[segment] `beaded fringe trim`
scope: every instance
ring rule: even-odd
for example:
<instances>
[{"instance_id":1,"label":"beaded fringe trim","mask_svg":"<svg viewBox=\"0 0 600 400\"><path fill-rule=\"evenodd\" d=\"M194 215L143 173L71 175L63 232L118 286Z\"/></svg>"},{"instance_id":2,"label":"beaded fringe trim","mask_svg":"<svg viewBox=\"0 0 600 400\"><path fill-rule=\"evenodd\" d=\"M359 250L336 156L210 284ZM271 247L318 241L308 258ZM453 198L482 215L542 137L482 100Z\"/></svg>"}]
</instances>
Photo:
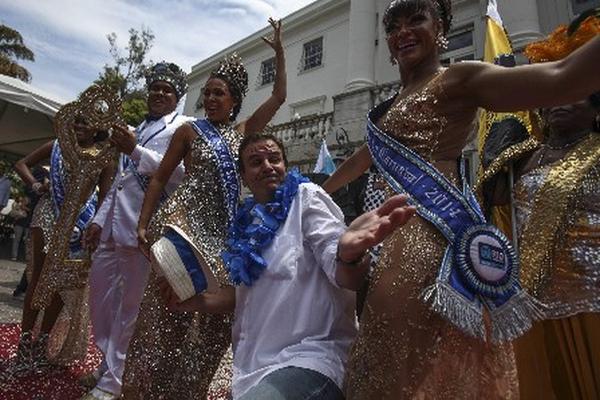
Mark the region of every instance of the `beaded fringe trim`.
<instances>
[{"instance_id":1,"label":"beaded fringe trim","mask_svg":"<svg viewBox=\"0 0 600 400\"><path fill-rule=\"evenodd\" d=\"M492 333L492 341L496 343L500 342L513 340L522 335L530 329L535 320L539 320L543 318L542 309L544 305L524 291L521 291L515 295L507 302L500 307L490 310Z\"/></svg>"},{"instance_id":2,"label":"beaded fringe trim","mask_svg":"<svg viewBox=\"0 0 600 400\"><path fill-rule=\"evenodd\" d=\"M476 338L485 339L485 331L483 323L481 307L467 301L451 287L447 284L442 282L438 282L428 287L423 291L422 296L423 300L430 304L431 309L442 315L451 322L456 325L464 332Z\"/></svg>"},{"instance_id":3,"label":"beaded fringe trim","mask_svg":"<svg viewBox=\"0 0 600 400\"><path fill-rule=\"evenodd\" d=\"M423 290L422 299L429 304L432 310L440 314L457 326L464 332L479 339L486 340L485 328L482 317L482 308L466 300L449 285L442 282L438 282ZM514 340L525 333L531 328L534 321L543 319L543 304L524 291L521 291L500 307L489 310L491 322L491 341L496 343Z\"/></svg>"}]
</instances>

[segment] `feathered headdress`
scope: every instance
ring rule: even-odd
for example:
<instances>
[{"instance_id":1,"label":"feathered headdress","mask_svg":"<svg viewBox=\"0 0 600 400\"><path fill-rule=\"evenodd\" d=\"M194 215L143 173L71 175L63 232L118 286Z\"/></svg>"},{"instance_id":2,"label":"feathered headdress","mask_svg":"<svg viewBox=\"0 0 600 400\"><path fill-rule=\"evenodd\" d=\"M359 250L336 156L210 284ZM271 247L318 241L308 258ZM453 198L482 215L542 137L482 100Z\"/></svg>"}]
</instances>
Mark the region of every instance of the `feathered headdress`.
<instances>
[{"instance_id":1,"label":"feathered headdress","mask_svg":"<svg viewBox=\"0 0 600 400\"><path fill-rule=\"evenodd\" d=\"M600 9L595 9L584 13L569 26L561 25L544 40L532 43L526 47L524 53L532 63L547 62L561 60L593 38L600 34Z\"/></svg>"}]
</instances>

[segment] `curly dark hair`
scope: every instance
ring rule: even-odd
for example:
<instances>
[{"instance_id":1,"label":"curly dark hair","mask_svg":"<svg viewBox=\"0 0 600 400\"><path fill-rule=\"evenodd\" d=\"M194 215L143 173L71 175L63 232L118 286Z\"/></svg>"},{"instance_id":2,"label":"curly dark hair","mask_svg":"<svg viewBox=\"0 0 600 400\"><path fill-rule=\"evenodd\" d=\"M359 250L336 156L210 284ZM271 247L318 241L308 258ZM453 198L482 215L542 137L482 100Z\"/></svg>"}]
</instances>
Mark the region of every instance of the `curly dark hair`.
<instances>
[{"instance_id":1,"label":"curly dark hair","mask_svg":"<svg viewBox=\"0 0 600 400\"><path fill-rule=\"evenodd\" d=\"M395 24L398 17L402 15L410 15L416 13L416 12L429 11L434 18L438 18L442 21L444 37L446 36L451 28L452 18L451 0L394 0L389 4L384 13L383 19L383 23L386 34L391 33L395 28Z\"/></svg>"}]
</instances>

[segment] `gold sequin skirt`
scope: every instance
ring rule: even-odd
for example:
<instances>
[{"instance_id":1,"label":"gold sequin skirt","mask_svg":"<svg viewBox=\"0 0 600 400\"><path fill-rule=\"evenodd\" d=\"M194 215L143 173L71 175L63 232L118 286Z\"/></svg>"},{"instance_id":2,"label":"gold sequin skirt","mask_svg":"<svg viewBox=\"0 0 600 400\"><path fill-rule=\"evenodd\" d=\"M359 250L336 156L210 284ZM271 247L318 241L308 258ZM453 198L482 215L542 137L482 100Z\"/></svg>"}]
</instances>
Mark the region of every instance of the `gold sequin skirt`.
<instances>
[{"instance_id":1,"label":"gold sequin skirt","mask_svg":"<svg viewBox=\"0 0 600 400\"><path fill-rule=\"evenodd\" d=\"M155 274L152 272L144 296L134 333L129 346L123 379L122 398L126 400L151 400L166 399L188 400L205 399L219 365L231 342L231 316L194 313L175 313L169 312L160 296ZM230 376L220 376L212 386L210 391L228 393L230 382ZM219 369L230 373L230 369L226 366Z\"/></svg>"},{"instance_id":2,"label":"gold sequin skirt","mask_svg":"<svg viewBox=\"0 0 600 400\"><path fill-rule=\"evenodd\" d=\"M430 223L417 216L396 232L385 242L369 288L358 337L351 351L346 378L346 395L348 400L417 399L518 399L518 385L513 350L510 344L496 346L488 344L464 334L428 307L420 297L424 289L434 283L447 241Z\"/></svg>"},{"instance_id":3,"label":"gold sequin skirt","mask_svg":"<svg viewBox=\"0 0 600 400\"><path fill-rule=\"evenodd\" d=\"M78 289L60 291L59 295L63 306L50 333L48 348L48 355L51 362L58 365L68 365L76 361L84 359L87 352L90 329L89 320L89 306L88 302L89 292L89 285ZM54 222L54 212L51 198L49 194L45 194L38 202L32 216L31 228L38 228L42 230L44 242L44 252L48 251L47 247L53 230ZM27 265L28 279L31 283L31 276L33 265L32 242L27 240ZM52 279L60 279L60 276L41 275L35 290L44 290L50 283L41 278ZM38 319L38 323L42 323L43 311Z\"/></svg>"}]
</instances>

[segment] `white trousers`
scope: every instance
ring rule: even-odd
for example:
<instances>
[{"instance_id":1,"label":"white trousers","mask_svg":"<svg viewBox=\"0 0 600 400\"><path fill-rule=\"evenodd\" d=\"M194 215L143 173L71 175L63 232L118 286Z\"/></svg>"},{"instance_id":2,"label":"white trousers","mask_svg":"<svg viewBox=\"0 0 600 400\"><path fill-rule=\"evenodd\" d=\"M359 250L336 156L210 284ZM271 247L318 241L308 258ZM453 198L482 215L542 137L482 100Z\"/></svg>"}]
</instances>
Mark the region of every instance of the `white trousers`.
<instances>
[{"instance_id":1,"label":"white trousers","mask_svg":"<svg viewBox=\"0 0 600 400\"><path fill-rule=\"evenodd\" d=\"M94 338L96 344L105 357L100 368L102 375L96 387L116 395L120 395L122 383L122 378L128 345L135 328L135 324L147 282L150 268L149 262L137 247L116 247L111 237L108 241L102 241L94 254L90 275L90 308Z\"/></svg>"}]
</instances>

